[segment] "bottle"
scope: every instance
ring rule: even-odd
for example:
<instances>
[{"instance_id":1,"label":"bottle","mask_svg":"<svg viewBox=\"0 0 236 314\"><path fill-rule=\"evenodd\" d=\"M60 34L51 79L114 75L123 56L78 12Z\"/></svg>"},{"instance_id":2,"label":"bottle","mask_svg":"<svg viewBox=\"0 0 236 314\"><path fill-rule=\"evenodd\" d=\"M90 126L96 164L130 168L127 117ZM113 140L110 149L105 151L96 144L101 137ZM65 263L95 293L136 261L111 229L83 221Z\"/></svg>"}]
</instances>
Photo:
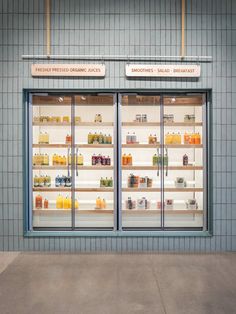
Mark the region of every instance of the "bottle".
<instances>
[{"instance_id":1,"label":"bottle","mask_svg":"<svg viewBox=\"0 0 236 314\"><path fill-rule=\"evenodd\" d=\"M98 139L99 144L103 144L104 142L104 137L102 133L100 132Z\"/></svg>"},{"instance_id":2,"label":"bottle","mask_svg":"<svg viewBox=\"0 0 236 314\"><path fill-rule=\"evenodd\" d=\"M66 165L66 160L67 160L65 155L64 157L63 155L62 160L62 165Z\"/></svg>"},{"instance_id":3,"label":"bottle","mask_svg":"<svg viewBox=\"0 0 236 314\"><path fill-rule=\"evenodd\" d=\"M57 196L56 203L56 208L59 209L63 209L63 198L60 194Z\"/></svg>"},{"instance_id":4,"label":"bottle","mask_svg":"<svg viewBox=\"0 0 236 314\"><path fill-rule=\"evenodd\" d=\"M83 159L83 155L80 153L77 159L77 164L81 166L83 165L84 160Z\"/></svg>"},{"instance_id":5,"label":"bottle","mask_svg":"<svg viewBox=\"0 0 236 314\"><path fill-rule=\"evenodd\" d=\"M69 203L68 196L65 197L67 198L63 198L63 208L65 209L69 209Z\"/></svg>"},{"instance_id":6,"label":"bottle","mask_svg":"<svg viewBox=\"0 0 236 314\"><path fill-rule=\"evenodd\" d=\"M77 199L75 199L75 207L74 205L75 209L77 209L79 208L79 204Z\"/></svg>"},{"instance_id":7,"label":"bottle","mask_svg":"<svg viewBox=\"0 0 236 314\"><path fill-rule=\"evenodd\" d=\"M183 157L183 166L187 166L188 164L188 156L185 154Z\"/></svg>"},{"instance_id":8,"label":"bottle","mask_svg":"<svg viewBox=\"0 0 236 314\"><path fill-rule=\"evenodd\" d=\"M95 166L97 162L97 158L95 154L93 154L92 159L92 165Z\"/></svg>"},{"instance_id":9,"label":"bottle","mask_svg":"<svg viewBox=\"0 0 236 314\"><path fill-rule=\"evenodd\" d=\"M132 165L132 156L133 155L129 154L126 159L127 159L127 165L133 166Z\"/></svg>"},{"instance_id":10,"label":"bottle","mask_svg":"<svg viewBox=\"0 0 236 314\"><path fill-rule=\"evenodd\" d=\"M111 160L109 156L107 156L105 160L105 164L109 166L111 165Z\"/></svg>"},{"instance_id":11,"label":"bottle","mask_svg":"<svg viewBox=\"0 0 236 314\"><path fill-rule=\"evenodd\" d=\"M38 179L38 178L35 174L34 179L34 187L38 187L39 184Z\"/></svg>"},{"instance_id":12,"label":"bottle","mask_svg":"<svg viewBox=\"0 0 236 314\"><path fill-rule=\"evenodd\" d=\"M99 197L97 197L96 202L96 207L97 209L101 209L101 198Z\"/></svg>"},{"instance_id":13,"label":"bottle","mask_svg":"<svg viewBox=\"0 0 236 314\"><path fill-rule=\"evenodd\" d=\"M195 136L195 144L200 145L201 143L201 136L198 132Z\"/></svg>"},{"instance_id":14,"label":"bottle","mask_svg":"<svg viewBox=\"0 0 236 314\"><path fill-rule=\"evenodd\" d=\"M112 144L112 136L110 134L108 135L107 144Z\"/></svg>"},{"instance_id":15,"label":"bottle","mask_svg":"<svg viewBox=\"0 0 236 314\"><path fill-rule=\"evenodd\" d=\"M92 136L91 132L89 132L88 137L88 144L92 144L93 142L93 134Z\"/></svg>"},{"instance_id":16,"label":"bottle","mask_svg":"<svg viewBox=\"0 0 236 314\"><path fill-rule=\"evenodd\" d=\"M101 207L102 209L106 209L106 202L104 198L101 202Z\"/></svg>"},{"instance_id":17,"label":"bottle","mask_svg":"<svg viewBox=\"0 0 236 314\"><path fill-rule=\"evenodd\" d=\"M42 196L41 195L37 195L35 199L35 205L36 209L42 209Z\"/></svg>"},{"instance_id":18,"label":"bottle","mask_svg":"<svg viewBox=\"0 0 236 314\"><path fill-rule=\"evenodd\" d=\"M48 207L49 203L47 199L45 199L44 202L44 209L48 209Z\"/></svg>"},{"instance_id":19,"label":"bottle","mask_svg":"<svg viewBox=\"0 0 236 314\"><path fill-rule=\"evenodd\" d=\"M123 154L122 159L122 165L125 165L126 167L127 163L127 159L126 154Z\"/></svg>"},{"instance_id":20,"label":"bottle","mask_svg":"<svg viewBox=\"0 0 236 314\"><path fill-rule=\"evenodd\" d=\"M158 164L158 159L157 154L154 154L153 157L152 162L153 160L153 166L157 166Z\"/></svg>"},{"instance_id":21,"label":"bottle","mask_svg":"<svg viewBox=\"0 0 236 314\"><path fill-rule=\"evenodd\" d=\"M185 132L184 137L184 144L189 144L190 140L190 135L189 134Z\"/></svg>"},{"instance_id":22,"label":"bottle","mask_svg":"<svg viewBox=\"0 0 236 314\"><path fill-rule=\"evenodd\" d=\"M128 134L126 136L126 143L129 144L131 143L131 136L128 131Z\"/></svg>"}]
</instances>

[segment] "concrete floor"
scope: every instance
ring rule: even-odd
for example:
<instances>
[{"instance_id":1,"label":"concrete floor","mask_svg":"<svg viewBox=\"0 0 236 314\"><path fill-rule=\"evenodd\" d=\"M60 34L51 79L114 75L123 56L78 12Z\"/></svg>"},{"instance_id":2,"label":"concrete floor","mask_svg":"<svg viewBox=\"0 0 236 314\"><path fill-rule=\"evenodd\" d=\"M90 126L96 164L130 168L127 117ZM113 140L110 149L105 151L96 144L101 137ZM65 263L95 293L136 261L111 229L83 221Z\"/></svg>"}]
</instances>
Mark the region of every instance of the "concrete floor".
<instances>
[{"instance_id":1,"label":"concrete floor","mask_svg":"<svg viewBox=\"0 0 236 314\"><path fill-rule=\"evenodd\" d=\"M216 314L229 314L236 313L236 254L232 253L224 254L136 254L78 254L0 253L0 314L7 314L39 313L48 314L60 313L71 314L113 314L148 313L193 314L209 313Z\"/></svg>"}]
</instances>

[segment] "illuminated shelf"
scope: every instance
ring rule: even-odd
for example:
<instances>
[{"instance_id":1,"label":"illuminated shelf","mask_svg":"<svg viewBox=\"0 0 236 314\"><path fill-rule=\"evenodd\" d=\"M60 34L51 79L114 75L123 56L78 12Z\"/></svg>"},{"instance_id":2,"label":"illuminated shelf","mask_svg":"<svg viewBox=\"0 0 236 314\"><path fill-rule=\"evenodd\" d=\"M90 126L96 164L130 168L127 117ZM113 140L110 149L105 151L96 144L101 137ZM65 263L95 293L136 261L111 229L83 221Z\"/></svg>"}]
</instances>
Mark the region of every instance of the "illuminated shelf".
<instances>
[{"instance_id":1,"label":"illuminated shelf","mask_svg":"<svg viewBox=\"0 0 236 314\"><path fill-rule=\"evenodd\" d=\"M156 148L160 147L160 144L122 144L122 147L125 148Z\"/></svg>"},{"instance_id":2,"label":"illuminated shelf","mask_svg":"<svg viewBox=\"0 0 236 314\"><path fill-rule=\"evenodd\" d=\"M71 209L34 209L33 212L34 215L51 216L55 216L68 214L71 215L72 211ZM187 210L189 209L176 210L172 209L174 210L164 210L164 213L170 215L201 215L203 214L203 210ZM161 214L161 210L151 210L149 209L145 210L141 210L133 209L131 210L122 210L122 214L129 215L150 215ZM75 213L76 215L89 214L89 215L94 214L113 214L114 211L109 209L95 209L87 210L79 209L75 209Z\"/></svg>"},{"instance_id":3,"label":"illuminated shelf","mask_svg":"<svg viewBox=\"0 0 236 314\"><path fill-rule=\"evenodd\" d=\"M72 123L58 122L33 122L33 126L72 126ZM93 122L78 122L73 124L76 126L113 126L113 123L111 122L103 122L99 123Z\"/></svg>"},{"instance_id":4,"label":"illuminated shelf","mask_svg":"<svg viewBox=\"0 0 236 314\"><path fill-rule=\"evenodd\" d=\"M79 170L111 170L115 168L112 166L77 166L78 171ZM33 166L33 169L36 170L67 170L68 168L68 166L62 166L58 165L60 166ZM69 169L71 169L71 165L69 165ZM74 170L75 168L76 166L74 166Z\"/></svg>"},{"instance_id":5,"label":"illuminated shelf","mask_svg":"<svg viewBox=\"0 0 236 314\"><path fill-rule=\"evenodd\" d=\"M158 167L156 166L122 166L122 170L158 170ZM203 170L203 166L168 166L168 170ZM159 170L161 167L160 165ZM167 168L165 167L164 167L165 169Z\"/></svg>"},{"instance_id":6,"label":"illuminated shelf","mask_svg":"<svg viewBox=\"0 0 236 314\"><path fill-rule=\"evenodd\" d=\"M164 210L164 214L172 214L177 215L194 214L198 214L202 215L203 214L203 210L194 210L182 209L178 210L174 209L172 210ZM133 215L131 214L141 214L145 215L150 214L150 215L155 214L160 214L161 212L161 210L154 210L150 209L142 210L133 209L129 210L128 209L126 210L122 210L122 213Z\"/></svg>"},{"instance_id":7,"label":"illuminated shelf","mask_svg":"<svg viewBox=\"0 0 236 314\"><path fill-rule=\"evenodd\" d=\"M165 144L164 147L167 148L203 148L203 145L201 144Z\"/></svg>"},{"instance_id":8,"label":"illuminated shelf","mask_svg":"<svg viewBox=\"0 0 236 314\"><path fill-rule=\"evenodd\" d=\"M75 147L84 148L113 148L114 145L112 144L75 144Z\"/></svg>"},{"instance_id":9,"label":"illuminated shelf","mask_svg":"<svg viewBox=\"0 0 236 314\"><path fill-rule=\"evenodd\" d=\"M73 190L76 192L112 192L114 191L113 188L108 188L110 187L104 188L74 188L74 189L66 187L34 187L33 190L33 192L70 192Z\"/></svg>"},{"instance_id":10,"label":"illuminated shelf","mask_svg":"<svg viewBox=\"0 0 236 314\"><path fill-rule=\"evenodd\" d=\"M123 121L122 126L159 126L162 124L159 122L124 122ZM171 123L165 123L162 125L170 127L173 126L173 127L176 126L201 126L203 125L202 122L197 122L193 123L187 122L175 122Z\"/></svg>"},{"instance_id":11,"label":"illuminated shelf","mask_svg":"<svg viewBox=\"0 0 236 314\"><path fill-rule=\"evenodd\" d=\"M33 148L71 148L71 145L65 144L33 144ZM75 147L84 148L109 148L113 147L113 144L75 144Z\"/></svg>"},{"instance_id":12,"label":"illuminated shelf","mask_svg":"<svg viewBox=\"0 0 236 314\"><path fill-rule=\"evenodd\" d=\"M167 192L202 192L203 190L203 188L189 188L185 187L187 188L164 188L164 191ZM122 191L125 192L161 192L161 188L122 188Z\"/></svg>"},{"instance_id":13,"label":"illuminated shelf","mask_svg":"<svg viewBox=\"0 0 236 314\"><path fill-rule=\"evenodd\" d=\"M71 209L34 209L33 212L33 214L42 215L48 215L46 216L54 215L52 216L63 215L67 214L71 215L72 211ZM87 210L79 209L75 209L75 213L78 214L113 214L113 210L107 209L95 209Z\"/></svg>"}]
</instances>

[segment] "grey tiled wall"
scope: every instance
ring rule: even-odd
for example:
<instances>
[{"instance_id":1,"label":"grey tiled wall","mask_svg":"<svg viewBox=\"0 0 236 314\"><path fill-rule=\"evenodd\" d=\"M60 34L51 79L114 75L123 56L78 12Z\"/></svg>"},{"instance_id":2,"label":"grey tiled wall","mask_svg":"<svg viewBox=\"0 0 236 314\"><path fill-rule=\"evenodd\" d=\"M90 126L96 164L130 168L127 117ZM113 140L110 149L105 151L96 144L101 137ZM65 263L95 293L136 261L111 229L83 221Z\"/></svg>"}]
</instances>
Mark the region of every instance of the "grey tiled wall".
<instances>
[{"instance_id":1,"label":"grey tiled wall","mask_svg":"<svg viewBox=\"0 0 236 314\"><path fill-rule=\"evenodd\" d=\"M236 0L187 0L186 35L186 55L213 55L213 63L202 63L202 76L198 81L190 80L160 80L150 79L138 80L126 79L124 75L125 62L106 62L107 74L105 79L33 79L30 74L31 61L22 61L21 54L41 54L45 53L44 13L43 0L0 0L0 138L0 250L47 250L86 251L102 250L135 251L139 250L206 251L236 250L236 244L236 123ZM213 220L214 236L210 238L176 238L172 237L160 238L35 238L23 238L23 229L22 132L23 128L22 121L22 88L177 88L213 88ZM101 54L178 55L180 51L181 4L179 0L52 0L52 54Z\"/></svg>"}]
</instances>

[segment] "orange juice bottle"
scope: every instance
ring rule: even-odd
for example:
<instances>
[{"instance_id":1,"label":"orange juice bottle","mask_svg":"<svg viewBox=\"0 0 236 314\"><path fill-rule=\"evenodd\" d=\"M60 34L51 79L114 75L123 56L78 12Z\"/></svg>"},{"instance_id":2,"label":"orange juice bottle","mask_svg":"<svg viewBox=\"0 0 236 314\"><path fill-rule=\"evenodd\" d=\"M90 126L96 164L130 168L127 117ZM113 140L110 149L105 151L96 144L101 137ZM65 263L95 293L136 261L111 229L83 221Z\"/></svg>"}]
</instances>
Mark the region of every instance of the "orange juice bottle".
<instances>
[{"instance_id":1,"label":"orange juice bottle","mask_svg":"<svg viewBox=\"0 0 236 314\"><path fill-rule=\"evenodd\" d=\"M177 144L181 144L182 140L181 139L181 135L178 131L177 138Z\"/></svg>"},{"instance_id":2,"label":"orange juice bottle","mask_svg":"<svg viewBox=\"0 0 236 314\"><path fill-rule=\"evenodd\" d=\"M96 200L96 207L97 209L101 209L101 206L102 202L100 197L99 196Z\"/></svg>"},{"instance_id":3,"label":"orange juice bottle","mask_svg":"<svg viewBox=\"0 0 236 314\"><path fill-rule=\"evenodd\" d=\"M130 165L131 167L132 163L132 156L133 155L129 154L126 159L127 159L127 165Z\"/></svg>"},{"instance_id":4,"label":"orange juice bottle","mask_svg":"<svg viewBox=\"0 0 236 314\"><path fill-rule=\"evenodd\" d=\"M189 144L195 144L195 135L193 132L190 136L190 139Z\"/></svg>"},{"instance_id":5,"label":"orange juice bottle","mask_svg":"<svg viewBox=\"0 0 236 314\"><path fill-rule=\"evenodd\" d=\"M101 208L104 209L106 208L106 203L105 199L102 199L101 202Z\"/></svg>"},{"instance_id":6,"label":"orange juice bottle","mask_svg":"<svg viewBox=\"0 0 236 314\"><path fill-rule=\"evenodd\" d=\"M198 132L195 136L195 144L200 145L201 143L201 136Z\"/></svg>"},{"instance_id":7,"label":"orange juice bottle","mask_svg":"<svg viewBox=\"0 0 236 314\"><path fill-rule=\"evenodd\" d=\"M35 208L40 209L42 209L42 196L41 195L37 195L35 199Z\"/></svg>"},{"instance_id":8,"label":"orange juice bottle","mask_svg":"<svg viewBox=\"0 0 236 314\"><path fill-rule=\"evenodd\" d=\"M122 159L122 165L127 165L127 159L126 154L123 154Z\"/></svg>"},{"instance_id":9,"label":"orange juice bottle","mask_svg":"<svg viewBox=\"0 0 236 314\"><path fill-rule=\"evenodd\" d=\"M190 134L185 132L184 137L184 144L189 144L190 140Z\"/></svg>"}]
</instances>

